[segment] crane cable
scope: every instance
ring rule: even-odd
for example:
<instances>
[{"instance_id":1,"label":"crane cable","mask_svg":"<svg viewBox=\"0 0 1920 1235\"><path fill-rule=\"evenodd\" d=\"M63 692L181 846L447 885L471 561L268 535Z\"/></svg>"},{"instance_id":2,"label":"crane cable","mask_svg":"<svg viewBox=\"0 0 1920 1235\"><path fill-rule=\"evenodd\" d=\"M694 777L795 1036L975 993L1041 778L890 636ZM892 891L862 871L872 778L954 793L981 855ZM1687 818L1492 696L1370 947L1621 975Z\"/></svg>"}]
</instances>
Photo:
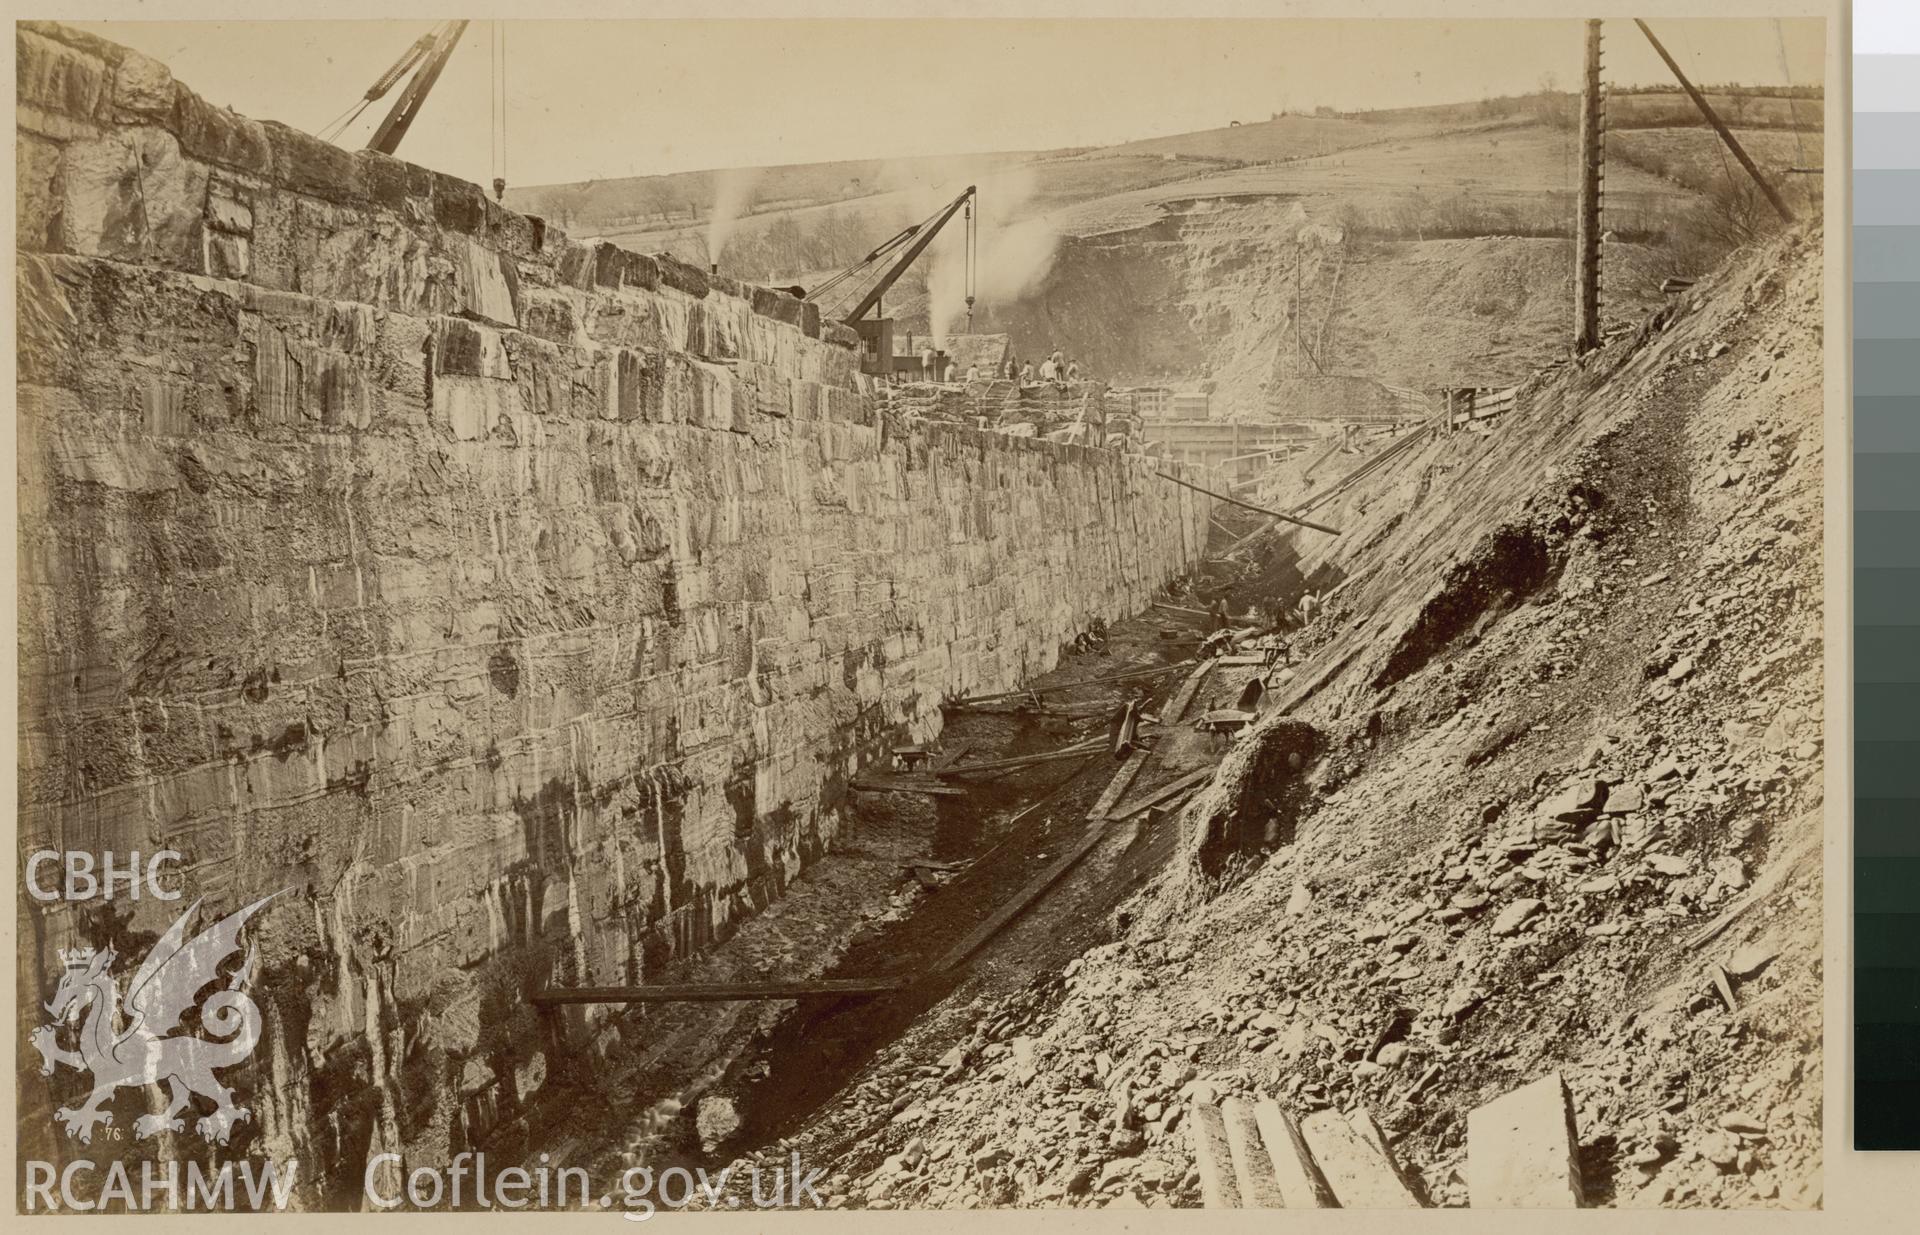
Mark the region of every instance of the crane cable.
<instances>
[{"instance_id":1,"label":"crane cable","mask_svg":"<svg viewBox=\"0 0 1920 1235\"><path fill-rule=\"evenodd\" d=\"M372 103L383 97L402 76L424 58L442 35L449 23L443 21L421 36L369 87L362 97L338 116L317 134L324 141L333 141L357 120Z\"/></svg>"},{"instance_id":2,"label":"crane cable","mask_svg":"<svg viewBox=\"0 0 1920 1235\"><path fill-rule=\"evenodd\" d=\"M866 256L811 291L807 298L811 300L817 299L868 267L916 235L927 221L921 222L904 229L879 245ZM844 302L844 296L836 304Z\"/></svg>"},{"instance_id":3,"label":"crane cable","mask_svg":"<svg viewBox=\"0 0 1920 1235\"><path fill-rule=\"evenodd\" d=\"M880 244L865 257L809 292L805 299L818 302L827 293L852 278L915 237L949 207L942 206L924 219L904 229ZM863 280L835 299L828 311L834 313L856 299L867 284Z\"/></svg>"},{"instance_id":4,"label":"crane cable","mask_svg":"<svg viewBox=\"0 0 1920 1235\"><path fill-rule=\"evenodd\" d=\"M977 202L970 198L966 205L966 244L964 272L964 288L968 334L972 333L974 305L976 301L977 281L978 223L975 209Z\"/></svg>"},{"instance_id":5,"label":"crane cable","mask_svg":"<svg viewBox=\"0 0 1920 1235\"><path fill-rule=\"evenodd\" d=\"M508 64L504 22L496 20L491 23L490 42L492 57L490 84L491 95L490 106L490 167L496 199L502 199L506 185L507 157L507 74Z\"/></svg>"}]
</instances>

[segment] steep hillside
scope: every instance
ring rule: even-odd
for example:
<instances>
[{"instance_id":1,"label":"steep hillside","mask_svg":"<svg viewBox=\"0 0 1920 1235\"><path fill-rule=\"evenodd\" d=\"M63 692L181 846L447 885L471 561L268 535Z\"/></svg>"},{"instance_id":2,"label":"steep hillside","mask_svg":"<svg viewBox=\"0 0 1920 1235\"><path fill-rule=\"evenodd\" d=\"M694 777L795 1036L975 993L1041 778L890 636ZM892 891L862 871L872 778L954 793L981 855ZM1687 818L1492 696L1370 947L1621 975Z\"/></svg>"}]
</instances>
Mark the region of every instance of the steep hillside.
<instances>
[{"instance_id":1,"label":"steep hillside","mask_svg":"<svg viewBox=\"0 0 1920 1235\"><path fill-rule=\"evenodd\" d=\"M1572 241L1569 237L1505 235L1423 240L1328 227L1282 196L1171 203L1153 224L1066 241L1035 292L982 312L983 329L1008 331L1032 350L1060 345L1118 384L1206 380L1225 414L1281 416L1310 413L1298 380L1319 374L1352 375L1413 387L1506 385L1565 353L1571 331ZM1615 240L1605 246L1604 320L1617 327L1637 320L1659 302L1659 279L1671 271L1660 246ZM915 302L902 298L895 308L910 314Z\"/></svg>"},{"instance_id":2,"label":"steep hillside","mask_svg":"<svg viewBox=\"0 0 1920 1235\"><path fill-rule=\"evenodd\" d=\"M1197 1178L1185 1117L1195 1101L1272 1096L1292 1112L1366 1108L1382 1125L1418 1196L1437 1205L1465 1204L1467 1112L1540 1076L1560 1072L1572 1094L1588 1205L1804 1207L1820 1203L1820 823L1822 784L1820 236L1816 228L1747 255L1585 362L1543 374L1492 432L1435 433L1316 511L1342 533L1250 547L1249 580L1292 558L1327 595L1264 719L1225 753L1215 780L1174 819L1186 856L1116 918L1119 936L1024 990L927 1023L885 1050L794 1139L804 1161L835 1165L828 1193L856 1205L1194 1205Z\"/></svg>"}]
</instances>

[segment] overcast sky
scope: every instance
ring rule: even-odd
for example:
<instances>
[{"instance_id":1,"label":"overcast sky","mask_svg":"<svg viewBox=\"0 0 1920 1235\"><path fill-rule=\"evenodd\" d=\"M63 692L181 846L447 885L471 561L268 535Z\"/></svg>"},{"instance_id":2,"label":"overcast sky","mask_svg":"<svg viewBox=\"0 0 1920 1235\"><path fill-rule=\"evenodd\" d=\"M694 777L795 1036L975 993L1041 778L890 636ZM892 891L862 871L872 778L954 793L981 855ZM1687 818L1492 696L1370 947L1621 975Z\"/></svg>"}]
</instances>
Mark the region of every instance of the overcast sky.
<instances>
[{"instance_id":1,"label":"overcast sky","mask_svg":"<svg viewBox=\"0 0 1920 1235\"><path fill-rule=\"evenodd\" d=\"M1083 20L844 21L639 20L506 22L507 178L516 185L735 166L1096 145L1264 119L1276 110L1407 106L1527 92L1547 78L1572 89L1580 76L1583 33L1577 21ZM385 22L75 23L161 59L203 98L315 132L341 113L432 21ZM1657 20L1653 27L1695 81L1809 84L1822 79L1824 25L1817 20ZM409 160L483 183L491 179L492 22L472 24L399 153ZM1631 21L1605 23L1607 79L1615 83L1669 82L1669 75ZM360 146L398 92L397 87L342 139Z\"/></svg>"}]
</instances>

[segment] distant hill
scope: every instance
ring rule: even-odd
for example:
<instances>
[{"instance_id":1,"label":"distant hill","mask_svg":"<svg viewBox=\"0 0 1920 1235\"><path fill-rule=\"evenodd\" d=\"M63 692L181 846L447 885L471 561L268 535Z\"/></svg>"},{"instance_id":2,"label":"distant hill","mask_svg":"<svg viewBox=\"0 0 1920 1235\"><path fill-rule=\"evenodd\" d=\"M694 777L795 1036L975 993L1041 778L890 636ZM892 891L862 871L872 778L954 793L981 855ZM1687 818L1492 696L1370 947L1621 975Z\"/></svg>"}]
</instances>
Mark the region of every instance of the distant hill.
<instances>
[{"instance_id":1,"label":"distant hill","mask_svg":"<svg viewBox=\"0 0 1920 1235\"><path fill-rule=\"evenodd\" d=\"M981 282L969 322L958 273L959 229L948 231L888 294L884 309L901 330L939 337L963 330L1005 333L1021 357L1062 348L1111 381L1205 384L1228 415L1294 410L1316 375L1363 376L1410 386L1505 385L1563 354L1570 334L1577 98L1561 91L1380 112L1291 114L1098 148L811 164L520 188L509 203L553 219L575 235L604 238L641 251L667 251L748 280L815 286L974 182L980 186ZM1663 277L1697 274L1778 224L1773 213L1678 90L1628 90L1609 98L1602 313L1614 326L1631 324L1660 303ZM1821 93L1712 86L1709 97L1774 184L1804 211L1818 211L1818 178L1787 173L1821 160ZM849 307L845 299L822 303L829 314Z\"/></svg>"}]
</instances>

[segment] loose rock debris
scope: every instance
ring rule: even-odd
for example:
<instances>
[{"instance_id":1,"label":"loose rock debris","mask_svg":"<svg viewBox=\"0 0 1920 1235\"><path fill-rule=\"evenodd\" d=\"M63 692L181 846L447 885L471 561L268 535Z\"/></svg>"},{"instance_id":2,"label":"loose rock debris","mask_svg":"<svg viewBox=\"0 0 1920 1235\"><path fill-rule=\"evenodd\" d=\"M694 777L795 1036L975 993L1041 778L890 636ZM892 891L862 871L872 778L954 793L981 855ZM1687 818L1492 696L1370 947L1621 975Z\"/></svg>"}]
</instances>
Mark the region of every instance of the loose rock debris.
<instances>
[{"instance_id":1,"label":"loose rock debris","mask_svg":"<svg viewBox=\"0 0 1920 1235\"><path fill-rule=\"evenodd\" d=\"M1705 281L1645 340L1616 339L1584 372L1550 375L1535 407L1570 407L1575 386L1587 419L1519 412L1486 438L1420 443L1352 489L1329 513L1361 556L1304 552L1287 570L1350 573L1287 638L1291 680L1216 758L1223 770L1174 819L1191 842L1204 818L1266 800L1270 779L1235 778L1288 716L1320 731L1304 761L1278 772L1306 788L1292 842L1251 848L1211 873L1177 863L1118 914L1115 937L1017 990L979 990L950 1017L907 1033L779 1149L833 1161L837 1204L862 1207L1177 1206L1266 1204L1290 1179L1303 1204L1347 1204L1337 1190L1439 1206L1818 1206L1820 1190L1820 807L1819 408L1817 232L1796 234ZM1407 495L1433 455L1480 452L1410 509ZM1523 587L1509 571L1448 570L1481 551L1525 562ZM1367 554L1398 553L1393 570L1370 570ZM1522 532L1481 538L1500 519Z\"/></svg>"}]
</instances>

